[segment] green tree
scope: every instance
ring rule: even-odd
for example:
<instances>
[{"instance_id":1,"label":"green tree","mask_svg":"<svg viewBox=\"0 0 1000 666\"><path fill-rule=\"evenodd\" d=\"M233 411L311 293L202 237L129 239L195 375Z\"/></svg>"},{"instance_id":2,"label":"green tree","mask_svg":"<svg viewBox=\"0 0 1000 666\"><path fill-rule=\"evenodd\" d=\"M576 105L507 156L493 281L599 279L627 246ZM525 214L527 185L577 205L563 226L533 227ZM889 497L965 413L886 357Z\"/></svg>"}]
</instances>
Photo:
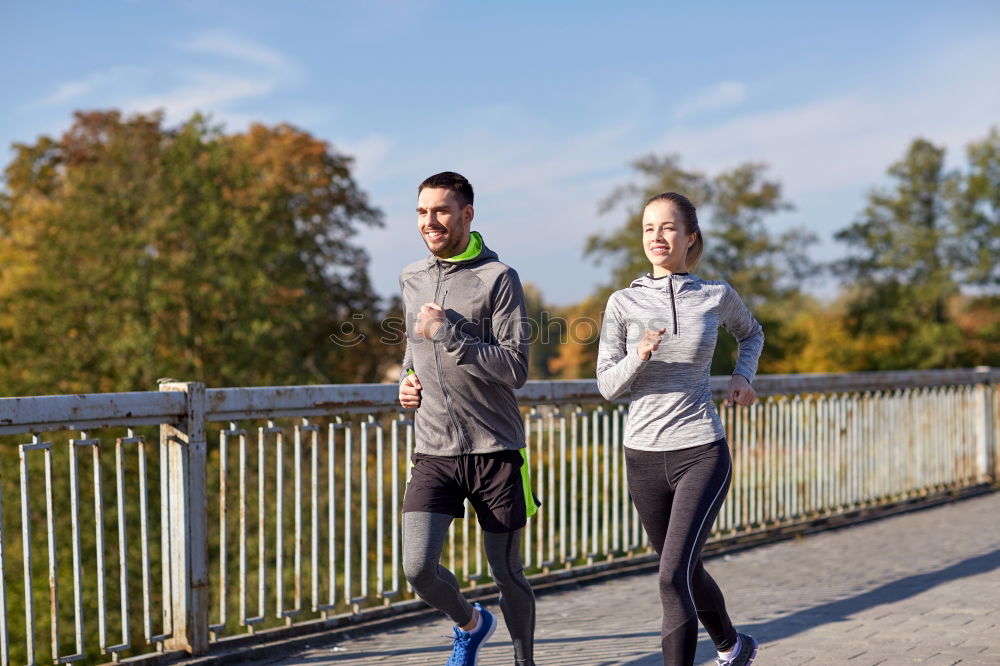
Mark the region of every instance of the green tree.
<instances>
[{"instance_id":1,"label":"green tree","mask_svg":"<svg viewBox=\"0 0 1000 666\"><path fill-rule=\"evenodd\" d=\"M813 234L797 228L776 235L767 230L767 217L793 208L783 197L780 182L766 178L766 164L746 163L719 175L714 181L709 205L710 215L705 253L699 270L715 279L724 279L737 289L748 306L755 310L796 297L800 292L800 285L814 269L806 250L816 239Z\"/></svg>"},{"instance_id":2,"label":"green tree","mask_svg":"<svg viewBox=\"0 0 1000 666\"><path fill-rule=\"evenodd\" d=\"M970 144L967 149L969 169L964 177L954 178L950 181L949 196L952 202L951 210L956 240L953 260L960 266L964 283L990 289L995 293L1000 283L1000 131L993 127L985 139Z\"/></svg>"},{"instance_id":3,"label":"green tree","mask_svg":"<svg viewBox=\"0 0 1000 666\"><path fill-rule=\"evenodd\" d=\"M766 164L746 163L720 174L714 180L703 265L698 270L708 278L725 280L733 286L765 329L765 347L760 364L761 370L770 372L790 364L802 342L801 335L790 323L789 314L805 308L802 285L816 269L806 253L816 239L814 235L797 227L776 235L767 229L767 217L793 208L783 197L780 182L766 177ZM721 335L711 369L716 375L731 372L737 352L737 342L729 335Z\"/></svg>"},{"instance_id":4,"label":"green tree","mask_svg":"<svg viewBox=\"0 0 1000 666\"><path fill-rule=\"evenodd\" d=\"M176 128L165 128L161 114L128 116L110 112L77 113L72 127L58 140L43 136L33 144L16 144L14 160L6 167L0 199L0 380L6 394L154 389L156 377L170 376L222 386L370 380L378 375L377 334L354 346L330 340L345 322L374 331L378 304L367 277L367 255L351 241L359 225L380 225L380 215L350 176L351 159L296 127L252 125L245 133L227 134L198 115Z\"/></svg>"},{"instance_id":5,"label":"green tree","mask_svg":"<svg viewBox=\"0 0 1000 666\"><path fill-rule=\"evenodd\" d=\"M647 156L633 163L640 180L617 189L600 205L603 213L625 203L627 216L622 226L588 238L584 253L599 262L608 261L612 264L612 282L593 297L603 299L613 290L628 285L631 280L650 269L641 246L642 205L650 196L666 191L677 191L689 197L698 208L700 221L705 235L706 250L697 272L706 279L725 280L735 288L765 328L766 345L761 368L767 371L769 363L783 363L796 347L797 334L785 325L787 309L798 305L801 294L801 282L815 269L807 254L808 246L815 241L814 236L797 228L777 235L767 229L768 217L792 207L783 197L780 183L766 176L767 165L747 162L710 178L701 172L682 169L678 156ZM721 335L711 371L722 375L731 371L737 345L730 335Z\"/></svg>"},{"instance_id":6,"label":"green tree","mask_svg":"<svg viewBox=\"0 0 1000 666\"><path fill-rule=\"evenodd\" d=\"M837 232L836 238L848 245L850 255L838 265L851 294L847 314L850 330L856 335L877 337L888 335L899 342L894 347L869 354L862 366L868 369L930 368L954 365L961 342L959 331L949 311L949 304L959 293L954 242L956 236L948 216L948 190L954 188L955 175L944 170L944 149L918 138L910 146L905 156L887 170L893 183L887 188L874 190L869 195L869 203L853 224Z\"/></svg>"},{"instance_id":7,"label":"green tree","mask_svg":"<svg viewBox=\"0 0 1000 666\"><path fill-rule=\"evenodd\" d=\"M529 379L551 379L555 374L550 367L550 361L559 355L561 343L567 338L565 320L551 307L546 304L539 288L531 283L524 283L523 288L525 293L526 311L530 326L531 342L529 356Z\"/></svg>"}]
</instances>

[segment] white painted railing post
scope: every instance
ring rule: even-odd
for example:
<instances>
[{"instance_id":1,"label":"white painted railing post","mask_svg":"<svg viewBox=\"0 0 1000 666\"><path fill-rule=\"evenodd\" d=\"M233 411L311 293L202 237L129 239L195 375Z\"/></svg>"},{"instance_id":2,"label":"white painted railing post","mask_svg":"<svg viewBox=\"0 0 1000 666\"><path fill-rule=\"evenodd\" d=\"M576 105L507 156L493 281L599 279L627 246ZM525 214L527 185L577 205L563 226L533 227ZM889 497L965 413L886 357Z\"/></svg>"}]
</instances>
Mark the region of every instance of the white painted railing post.
<instances>
[{"instance_id":1,"label":"white painted railing post","mask_svg":"<svg viewBox=\"0 0 1000 666\"><path fill-rule=\"evenodd\" d=\"M977 457L978 469L981 481L988 481L999 482L1000 460L998 460L997 444L995 404L995 393L997 388L992 381L992 368L981 366L976 368L977 375L982 375L982 380L977 382L975 390L977 395L976 403L977 439Z\"/></svg>"},{"instance_id":2,"label":"white painted railing post","mask_svg":"<svg viewBox=\"0 0 1000 666\"><path fill-rule=\"evenodd\" d=\"M204 654L208 648L209 598L208 563L205 417L206 407L204 383L196 382L163 382L159 390L185 392L187 399L186 414L176 426L163 424L160 429L161 442L168 450L168 490L170 506L169 534L171 583L172 636L165 644L166 649L185 650L194 655Z\"/></svg>"}]
</instances>

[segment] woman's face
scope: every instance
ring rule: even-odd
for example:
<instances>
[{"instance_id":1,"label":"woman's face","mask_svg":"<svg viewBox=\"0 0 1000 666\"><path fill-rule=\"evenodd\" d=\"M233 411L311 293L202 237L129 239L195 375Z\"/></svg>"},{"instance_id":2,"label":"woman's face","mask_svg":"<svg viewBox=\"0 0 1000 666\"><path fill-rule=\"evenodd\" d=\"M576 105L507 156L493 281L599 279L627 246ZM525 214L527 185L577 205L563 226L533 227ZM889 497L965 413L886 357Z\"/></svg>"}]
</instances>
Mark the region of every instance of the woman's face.
<instances>
[{"instance_id":1,"label":"woman's face","mask_svg":"<svg viewBox=\"0 0 1000 666\"><path fill-rule=\"evenodd\" d=\"M671 273L685 272L687 265L687 250L695 241L697 234L688 234L681 214L670 201L655 201L645 208L642 221L643 247L647 258L653 266L653 273L656 277Z\"/></svg>"}]
</instances>

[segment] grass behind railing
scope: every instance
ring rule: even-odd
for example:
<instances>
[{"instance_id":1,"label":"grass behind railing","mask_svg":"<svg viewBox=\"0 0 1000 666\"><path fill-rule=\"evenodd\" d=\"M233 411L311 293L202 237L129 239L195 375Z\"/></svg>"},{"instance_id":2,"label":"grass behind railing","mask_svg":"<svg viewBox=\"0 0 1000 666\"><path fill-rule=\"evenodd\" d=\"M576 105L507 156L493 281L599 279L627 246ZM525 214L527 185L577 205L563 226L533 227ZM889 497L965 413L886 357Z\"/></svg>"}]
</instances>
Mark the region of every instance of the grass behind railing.
<instances>
[{"instance_id":1,"label":"grass behind railing","mask_svg":"<svg viewBox=\"0 0 1000 666\"><path fill-rule=\"evenodd\" d=\"M6 588L7 614L11 663L25 663L28 629L25 617L24 552L22 537L21 498L18 445L32 442L29 435L0 437L0 475L3 479L4 581ZM75 653L74 575L69 440L79 438L80 433L58 432L44 434L42 441L52 442L52 480L59 637L60 657ZM78 447L80 571L84 658L80 663L101 663L110 658L100 654L99 633L96 518L92 448ZM44 451L29 451L27 457L31 538L35 660L40 663L52 661L52 648ZM118 508L116 498L115 439L126 435L123 429L88 431L88 438L102 440L101 472L104 537L106 626L107 646L122 643L121 626L118 535ZM128 446L124 459L129 611L131 650L124 654L145 653L142 621L141 550L138 492L138 455L134 446ZM148 446L147 472L152 480L147 492L151 536L150 565L153 633L162 633L160 531L158 428L137 428L137 434L146 435Z\"/></svg>"}]
</instances>

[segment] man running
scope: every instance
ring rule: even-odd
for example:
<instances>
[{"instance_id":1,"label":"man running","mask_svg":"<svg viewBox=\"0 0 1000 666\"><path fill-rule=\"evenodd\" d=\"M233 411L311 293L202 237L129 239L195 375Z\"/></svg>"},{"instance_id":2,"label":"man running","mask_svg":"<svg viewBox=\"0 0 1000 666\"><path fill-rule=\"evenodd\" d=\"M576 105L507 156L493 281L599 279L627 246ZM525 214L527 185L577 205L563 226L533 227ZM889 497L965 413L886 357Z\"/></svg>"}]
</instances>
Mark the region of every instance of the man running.
<instances>
[{"instance_id":1,"label":"man running","mask_svg":"<svg viewBox=\"0 0 1000 666\"><path fill-rule=\"evenodd\" d=\"M444 172L427 178L418 188L417 227L432 256L407 266L399 276L408 338L400 379L399 400L404 408L416 408L413 464L403 503L403 568L407 579L421 598L455 621L453 650L448 665L475 666L481 646L496 629L496 619L489 611L464 599L455 575L439 564L451 520L464 517L464 501L469 498L484 533L484 545L493 578L500 591L500 606L513 643L517 666L532 666L535 602L520 559L521 530L538 506L528 485L523 426L514 392L527 378L528 332L523 291L516 271L500 262L496 253L486 247L480 234L469 230L474 216L472 185L458 173Z\"/></svg>"}]
</instances>

